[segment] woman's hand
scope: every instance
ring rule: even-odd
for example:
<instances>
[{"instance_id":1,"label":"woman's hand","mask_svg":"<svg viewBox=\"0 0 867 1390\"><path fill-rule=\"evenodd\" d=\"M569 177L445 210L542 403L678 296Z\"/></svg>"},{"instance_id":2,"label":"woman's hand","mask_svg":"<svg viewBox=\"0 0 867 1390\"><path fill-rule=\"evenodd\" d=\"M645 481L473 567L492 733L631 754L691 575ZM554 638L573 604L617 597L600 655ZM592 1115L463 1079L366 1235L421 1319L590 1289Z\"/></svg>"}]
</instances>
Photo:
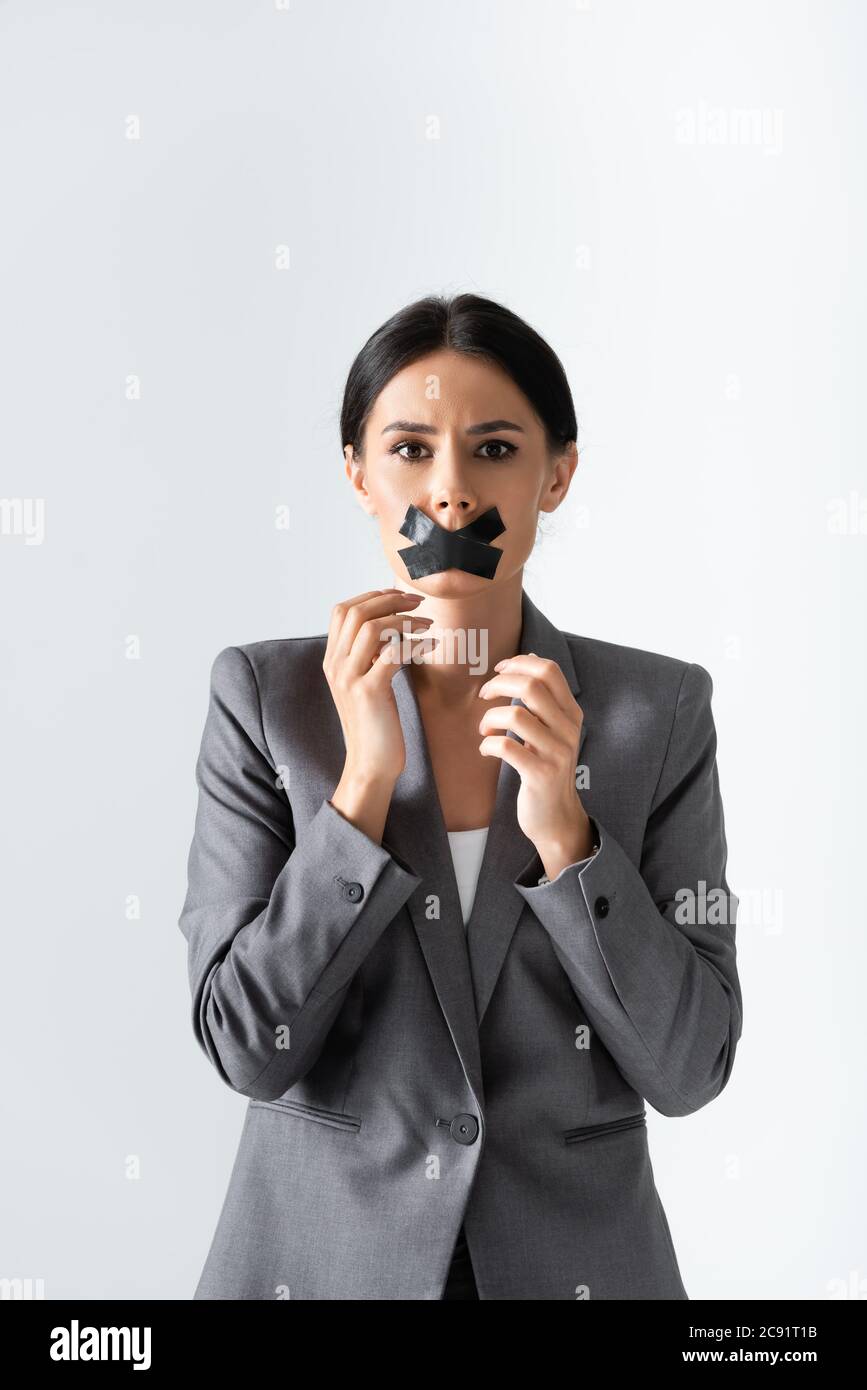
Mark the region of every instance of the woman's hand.
<instances>
[{"instance_id":1,"label":"woman's hand","mask_svg":"<svg viewBox=\"0 0 867 1390\"><path fill-rule=\"evenodd\" d=\"M565 867L589 856L593 847L592 827L577 792L575 779L584 713L573 697L558 663L531 653L507 659L494 668L500 672L484 684L479 693L483 698L518 696L525 704L496 706L485 711L478 729L484 736L479 747L483 756L498 756L516 768L521 780L516 809L519 827L535 846L550 880ZM489 732L495 729L510 730L525 742L523 746L504 734L498 736Z\"/></svg>"},{"instance_id":2,"label":"woman's hand","mask_svg":"<svg viewBox=\"0 0 867 1390\"><path fill-rule=\"evenodd\" d=\"M405 767L406 754L399 714L391 683L397 668L411 657L415 643L398 633L427 630L433 619L416 615L400 618L396 615L415 609L425 596L397 590L368 592L336 604L332 611L323 668L342 726L346 750L343 774L330 803L372 838L380 842L395 782Z\"/></svg>"}]
</instances>

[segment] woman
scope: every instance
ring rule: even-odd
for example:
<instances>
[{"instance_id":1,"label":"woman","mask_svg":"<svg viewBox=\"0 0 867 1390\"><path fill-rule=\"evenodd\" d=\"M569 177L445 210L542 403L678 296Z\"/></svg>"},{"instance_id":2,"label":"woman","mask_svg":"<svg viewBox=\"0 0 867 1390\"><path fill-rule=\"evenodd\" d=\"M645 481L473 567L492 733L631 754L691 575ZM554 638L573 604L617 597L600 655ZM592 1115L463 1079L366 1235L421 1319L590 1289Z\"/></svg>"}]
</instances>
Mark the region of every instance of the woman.
<instances>
[{"instance_id":1,"label":"woman","mask_svg":"<svg viewBox=\"0 0 867 1390\"><path fill-rule=\"evenodd\" d=\"M551 348L515 314L484 298L424 299L398 312L369 339L350 368L341 420L347 474L362 510L375 519L398 588L360 593L334 606L327 635L256 642L217 654L197 771L199 800L181 928L188 942L195 1034L224 1082L250 1099L228 1191L195 1299L687 1299L648 1153L645 1102L666 1116L691 1114L727 1084L741 1031L741 1006L709 674L698 664L559 631L530 600L521 581L540 517L565 499L577 462L575 413L563 368Z\"/></svg>"}]
</instances>

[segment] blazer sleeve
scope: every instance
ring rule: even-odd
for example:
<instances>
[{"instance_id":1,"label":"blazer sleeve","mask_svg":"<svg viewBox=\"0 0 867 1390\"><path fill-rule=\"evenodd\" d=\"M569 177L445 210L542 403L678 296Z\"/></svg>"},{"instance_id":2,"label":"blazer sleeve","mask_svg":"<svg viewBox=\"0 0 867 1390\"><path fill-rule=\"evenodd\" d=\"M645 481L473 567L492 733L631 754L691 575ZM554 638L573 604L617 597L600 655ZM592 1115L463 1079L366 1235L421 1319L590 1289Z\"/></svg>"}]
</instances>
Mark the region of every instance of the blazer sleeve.
<instances>
[{"instance_id":1,"label":"blazer sleeve","mask_svg":"<svg viewBox=\"0 0 867 1390\"><path fill-rule=\"evenodd\" d=\"M222 1079L236 1091L255 1099L275 1099L301 1079L315 1062L359 966L421 879L404 863L340 814L326 799L297 837L290 800L265 741L255 672L243 649L229 646L218 654L211 668L209 704L196 767L198 802L188 865L188 889L178 924L187 942L194 1034Z\"/></svg>"},{"instance_id":2,"label":"blazer sleeve","mask_svg":"<svg viewBox=\"0 0 867 1390\"><path fill-rule=\"evenodd\" d=\"M729 1079L742 1026L742 996L737 972L735 931L738 900L726 882L727 849L716 759L716 732L711 709L712 679L703 667L690 663L682 676L670 737L645 829L639 868L603 824L593 817L600 847L592 857L564 868L556 878L541 886L533 885L527 870L514 883L548 933L591 1025L627 1080L659 1112L673 1117L695 1111L718 1095Z\"/></svg>"}]
</instances>

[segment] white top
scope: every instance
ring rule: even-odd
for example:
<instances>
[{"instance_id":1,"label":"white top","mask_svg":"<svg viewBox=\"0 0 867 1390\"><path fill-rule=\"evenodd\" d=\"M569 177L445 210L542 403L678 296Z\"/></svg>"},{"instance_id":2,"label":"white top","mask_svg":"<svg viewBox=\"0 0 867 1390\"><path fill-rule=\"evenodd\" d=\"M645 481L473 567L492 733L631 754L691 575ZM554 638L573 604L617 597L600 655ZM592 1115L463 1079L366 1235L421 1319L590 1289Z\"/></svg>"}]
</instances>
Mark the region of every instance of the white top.
<instances>
[{"instance_id":1,"label":"white top","mask_svg":"<svg viewBox=\"0 0 867 1390\"><path fill-rule=\"evenodd\" d=\"M447 832L459 893L463 920L465 927L472 911L481 866L488 834L489 827L463 831Z\"/></svg>"}]
</instances>

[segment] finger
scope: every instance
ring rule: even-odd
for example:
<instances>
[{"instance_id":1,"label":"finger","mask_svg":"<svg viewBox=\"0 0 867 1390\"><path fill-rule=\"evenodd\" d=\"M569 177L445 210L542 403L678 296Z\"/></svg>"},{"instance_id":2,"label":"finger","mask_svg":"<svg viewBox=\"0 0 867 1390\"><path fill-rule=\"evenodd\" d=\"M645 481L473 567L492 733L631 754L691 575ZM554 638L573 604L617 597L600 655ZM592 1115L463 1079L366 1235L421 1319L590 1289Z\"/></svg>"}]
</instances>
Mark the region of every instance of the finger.
<instances>
[{"instance_id":1,"label":"finger","mask_svg":"<svg viewBox=\"0 0 867 1390\"><path fill-rule=\"evenodd\" d=\"M330 642L336 638L349 609L359 603L378 596L381 591L371 590L340 602L334 605L331 611L327 636Z\"/></svg>"},{"instance_id":2,"label":"finger","mask_svg":"<svg viewBox=\"0 0 867 1390\"><path fill-rule=\"evenodd\" d=\"M375 662L385 653L385 659L401 664L408 658L415 646L429 630L433 623L433 618L411 614L368 619L361 626L350 651L344 659L344 668L350 676L363 677L368 673Z\"/></svg>"},{"instance_id":3,"label":"finger","mask_svg":"<svg viewBox=\"0 0 867 1390\"><path fill-rule=\"evenodd\" d=\"M515 740L498 736L486 736L481 742L479 750L482 755L498 757L513 766L522 779L538 767L538 756L525 745L518 744Z\"/></svg>"},{"instance_id":4,"label":"finger","mask_svg":"<svg viewBox=\"0 0 867 1390\"><path fill-rule=\"evenodd\" d=\"M552 733L530 710L518 705L493 707L485 712L479 726L479 731L486 735L491 733L495 729L510 730L521 738L530 747L546 760L558 757L568 745Z\"/></svg>"},{"instance_id":5,"label":"finger","mask_svg":"<svg viewBox=\"0 0 867 1390\"><path fill-rule=\"evenodd\" d=\"M527 674L511 673L507 672L490 678L481 689L482 698L501 696L515 696L522 700L529 710L558 736L567 742L572 742L580 731L582 712L569 691L571 708L565 710L555 697L549 686L537 677Z\"/></svg>"},{"instance_id":6,"label":"finger","mask_svg":"<svg viewBox=\"0 0 867 1390\"><path fill-rule=\"evenodd\" d=\"M542 682L566 712L576 703L561 668L557 662L531 654L519 654L504 661L500 672L495 672L493 679L502 674L513 673L535 677Z\"/></svg>"},{"instance_id":7,"label":"finger","mask_svg":"<svg viewBox=\"0 0 867 1390\"><path fill-rule=\"evenodd\" d=\"M334 615L335 629L333 635L329 634L329 654L337 663L346 661L349 657L359 632L365 621L377 617L387 618L401 611L407 614L415 610L424 597L393 591L381 593L375 591L368 595L361 595L354 599L347 600L335 606Z\"/></svg>"},{"instance_id":8,"label":"finger","mask_svg":"<svg viewBox=\"0 0 867 1390\"><path fill-rule=\"evenodd\" d=\"M411 641L403 637L399 643L383 643L382 650L375 655L369 673L361 678L367 683L380 689L391 682L396 671L409 662L420 659L421 655L434 651L441 639L425 634L421 639Z\"/></svg>"}]
</instances>

